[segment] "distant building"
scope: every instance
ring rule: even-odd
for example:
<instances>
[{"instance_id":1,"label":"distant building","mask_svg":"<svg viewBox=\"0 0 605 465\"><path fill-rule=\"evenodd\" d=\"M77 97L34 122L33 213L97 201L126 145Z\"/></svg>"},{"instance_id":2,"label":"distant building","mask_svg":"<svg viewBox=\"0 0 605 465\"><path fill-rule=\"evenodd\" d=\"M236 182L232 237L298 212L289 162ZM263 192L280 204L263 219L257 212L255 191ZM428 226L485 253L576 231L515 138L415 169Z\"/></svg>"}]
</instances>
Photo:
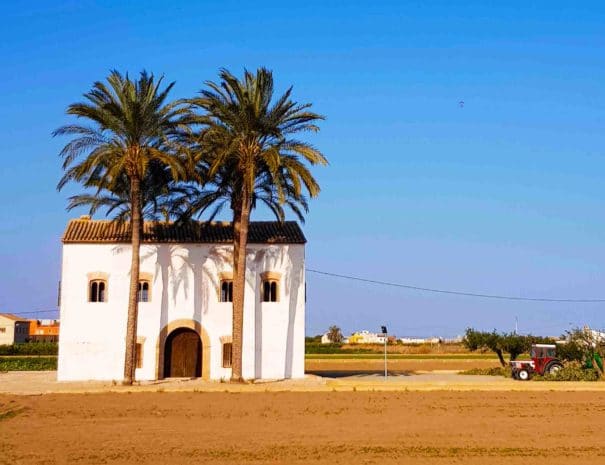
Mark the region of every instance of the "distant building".
<instances>
[{"instance_id":1,"label":"distant building","mask_svg":"<svg viewBox=\"0 0 605 465\"><path fill-rule=\"evenodd\" d=\"M59 320L47 320L30 320L29 333L29 340L39 342L58 342L60 327Z\"/></svg>"},{"instance_id":2,"label":"distant building","mask_svg":"<svg viewBox=\"0 0 605 465\"><path fill-rule=\"evenodd\" d=\"M385 336L381 334L373 333L366 330L361 331L353 333L348 339L348 343L353 344L385 344Z\"/></svg>"},{"instance_id":3,"label":"distant building","mask_svg":"<svg viewBox=\"0 0 605 465\"><path fill-rule=\"evenodd\" d=\"M27 319L12 314L4 313L0 313L0 345L10 345L16 343L22 343L27 342L29 335L29 327L30 323Z\"/></svg>"},{"instance_id":4,"label":"distant building","mask_svg":"<svg viewBox=\"0 0 605 465\"><path fill-rule=\"evenodd\" d=\"M427 338L416 338L404 337L399 339L403 344L437 344L443 341L439 338L437 337Z\"/></svg>"}]
</instances>

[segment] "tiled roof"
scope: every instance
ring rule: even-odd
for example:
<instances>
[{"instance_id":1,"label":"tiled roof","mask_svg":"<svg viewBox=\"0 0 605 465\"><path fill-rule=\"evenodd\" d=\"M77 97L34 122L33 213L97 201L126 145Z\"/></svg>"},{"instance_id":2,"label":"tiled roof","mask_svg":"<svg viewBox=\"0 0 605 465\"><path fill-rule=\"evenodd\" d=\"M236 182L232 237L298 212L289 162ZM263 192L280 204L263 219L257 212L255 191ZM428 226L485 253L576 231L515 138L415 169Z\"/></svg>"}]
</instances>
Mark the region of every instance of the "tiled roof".
<instances>
[{"instance_id":1,"label":"tiled roof","mask_svg":"<svg viewBox=\"0 0 605 465\"><path fill-rule=\"evenodd\" d=\"M26 318L20 317L16 315L7 313L0 313L0 317L15 321L28 321L28 319Z\"/></svg>"},{"instance_id":2,"label":"tiled roof","mask_svg":"<svg viewBox=\"0 0 605 465\"><path fill-rule=\"evenodd\" d=\"M144 222L143 243L231 243L233 239L233 228L231 223L225 222L193 222L182 224L159 222ZM104 220L70 219L62 239L63 243L130 243L130 224ZM249 229L249 243L304 244L306 239L297 222L289 221L281 223L268 221L266 222L251 222Z\"/></svg>"}]
</instances>

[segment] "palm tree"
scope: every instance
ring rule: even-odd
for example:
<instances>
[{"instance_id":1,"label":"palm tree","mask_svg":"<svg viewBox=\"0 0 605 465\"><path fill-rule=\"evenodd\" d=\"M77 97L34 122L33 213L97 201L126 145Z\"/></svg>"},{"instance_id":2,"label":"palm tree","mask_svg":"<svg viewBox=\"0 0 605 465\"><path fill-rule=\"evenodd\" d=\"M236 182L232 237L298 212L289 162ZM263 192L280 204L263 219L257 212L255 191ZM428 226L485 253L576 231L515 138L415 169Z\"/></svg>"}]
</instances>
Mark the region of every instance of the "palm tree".
<instances>
[{"instance_id":1,"label":"palm tree","mask_svg":"<svg viewBox=\"0 0 605 465\"><path fill-rule=\"evenodd\" d=\"M91 90L84 95L85 101L68 105L67 114L86 120L87 124L68 124L54 131L53 136L69 135L73 139L66 144L60 153L63 159L64 174L58 185L60 191L68 182L76 182L95 189L93 196L99 199L97 203L88 203L99 206L116 201L121 196L122 204L130 214L130 222L132 253L125 351L124 384L132 384L135 372L135 351L138 310L137 294L139 277L140 253L143 225L143 205L150 202L149 180L154 178L153 172L164 167L173 179L179 179L185 173L182 161L175 153L175 140L188 130L190 115L188 107L179 102L166 103L168 95L174 85L174 81L161 89L163 78L155 79L153 75L143 71L137 80L133 80L113 70L106 79L107 83L95 82ZM79 201L72 199L76 206Z\"/></svg>"},{"instance_id":2,"label":"palm tree","mask_svg":"<svg viewBox=\"0 0 605 465\"><path fill-rule=\"evenodd\" d=\"M341 330L338 326L334 325L329 327L327 335L329 340L333 343L342 343L343 339L344 339Z\"/></svg>"},{"instance_id":3,"label":"palm tree","mask_svg":"<svg viewBox=\"0 0 605 465\"><path fill-rule=\"evenodd\" d=\"M143 219L153 221L164 220L168 221L173 217L183 217L181 211L177 209L177 203L179 199L193 194L196 190L196 186L176 181L173 177L169 167L152 159L149 165L144 179L141 180L141 214ZM68 197L68 211L77 208L87 207L91 216L102 210L106 216L111 216L118 222L131 221L130 183L126 175L122 172L121 179L112 186L110 190L103 186L103 181L100 176L92 175L81 184L86 188L95 189L95 192L88 192Z\"/></svg>"},{"instance_id":4,"label":"palm tree","mask_svg":"<svg viewBox=\"0 0 605 465\"><path fill-rule=\"evenodd\" d=\"M198 170L201 180L214 187L205 191L206 198L198 198L205 209L215 201L219 206L228 203L233 213L234 246L233 321L232 337L233 347L232 381L242 381L242 347L246 252L251 211L259 201L265 203L282 221L284 216L282 205L288 205L300 218L306 208L305 191L312 197L316 197L321 189L306 165L327 165L327 160L320 151L308 143L294 138L295 134L307 131L315 132L320 130L316 123L324 117L309 110L312 104L299 104L291 100L292 87L274 101L273 74L263 67L254 74L245 70L243 79L239 80L227 70L220 70L220 83L206 82L207 88L201 91L199 97L189 100L190 104L201 112L197 122L202 128L197 136L198 154Z\"/></svg>"}]
</instances>

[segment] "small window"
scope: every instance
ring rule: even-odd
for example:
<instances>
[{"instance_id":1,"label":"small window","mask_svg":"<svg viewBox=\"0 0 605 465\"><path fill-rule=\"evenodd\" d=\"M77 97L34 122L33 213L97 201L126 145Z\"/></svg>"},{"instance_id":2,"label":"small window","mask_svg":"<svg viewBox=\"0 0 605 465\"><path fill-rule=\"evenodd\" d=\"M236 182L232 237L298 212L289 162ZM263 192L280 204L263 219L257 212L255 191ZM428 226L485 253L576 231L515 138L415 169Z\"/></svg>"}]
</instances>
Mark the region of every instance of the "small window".
<instances>
[{"instance_id":1,"label":"small window","mask_svg":"<svg viewBox=\"0 0 605 465\"><path fill-rule=\"evenodd\" d=\"M143 281L139 281L137 294L138 302L149 302L150 300L150 285L149 281L145 280L141 280Z\"/></svg>"},{"instance_id":2,"label":"small window","mask_svg":"<svg viewBox=\"0 0 605 465\"><path fill-rule=\"evenodd\" d=\"M278 302L278 285L277 281L273 280L264 280L262 288L263 290L263 302Z\"/></svg>"},{"instance_id":3,"label":"small window","mask_svg":"<svg viewBox=\"0 0 605 465\"><path fill-rule=\"evenodd\" d=\"M103 280L91 280L89 286L89 302L106 302L106 282Z\"/></svg>"},{"instance_id":4,"label":"small window","mask_svg":"<svg viewBox=\"0 0 605 465\"><path fill-rule=\"evenodd\" d=\"M136 368L142 368L143 364L143 356L142 358L143 352L143 345L142 343L138 343L136 344L135 353L135 364Z\"/></svg>"},{"instance_id":5,"label":"small window","mask_svg":"<svg viewBox=\"0 0 605 465\"><path fill-rule=\"evenodd\" d=\"M222 280L221 282L220 293L220 301L223 302L233 302L233 281L231 280Z\"/></svg>"},{"instance_id":6,"label":"small window","mask_svg":"<svg viewBox=\"0 0 605 465\"><path fill-rule=\"evenodd\" d=\"M230 368L232 365L232 343L224 343L223 346L223 351L222 364L223 368Z\"/></svg>"},{"instance_id":7,"label":"small window","mask_svg":"<svg viewBox=\"0 0 605 465\"><path fill-rule=\"evenodd\" d=\"M0 327L0 333L6 333L6 328L2 327L1 329Z\"/></svg>"}]
</instances>

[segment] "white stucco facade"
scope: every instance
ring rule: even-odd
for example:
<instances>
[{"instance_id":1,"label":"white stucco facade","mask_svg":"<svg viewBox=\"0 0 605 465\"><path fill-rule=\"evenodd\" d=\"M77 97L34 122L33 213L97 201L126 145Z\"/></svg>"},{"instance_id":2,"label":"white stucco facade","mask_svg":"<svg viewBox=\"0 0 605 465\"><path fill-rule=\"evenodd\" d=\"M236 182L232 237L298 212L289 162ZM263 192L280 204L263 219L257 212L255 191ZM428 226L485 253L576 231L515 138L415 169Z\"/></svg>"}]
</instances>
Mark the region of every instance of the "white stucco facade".
<instances>
[{"instance_id":1,"label":"white stucco facade","mask_svg":"<svg viewBox=\"0 0 605 465\"><path fill-rule=\"evenodd\" d=\"M141 273L151 278L150 302L139 302L137 338L142 348L142 363L135 373L138 380L163 379L164 345L170 332L181 327L193 328L200 336L202 348L202 377L214 380L227 379L231 376L231 368L223 368L222 343L230 341L232 330L232 303L220 301L220 278L231 271L232 246L223 244L187 243L145 243L141 248ZM131 247L122 243L63 243L61 294L61 332L59 348L58 380L121 380L123 376ZM304 377L305 276L304 269L304 244L250 244L248 248L243 331L243 377L247 379L272 379ZM262 302L261 275L268 272L279 277L278 302ZM89 280L96 276L104 276L107 283L105 302L89 302Z\"/></svg>"}]
</instances>

